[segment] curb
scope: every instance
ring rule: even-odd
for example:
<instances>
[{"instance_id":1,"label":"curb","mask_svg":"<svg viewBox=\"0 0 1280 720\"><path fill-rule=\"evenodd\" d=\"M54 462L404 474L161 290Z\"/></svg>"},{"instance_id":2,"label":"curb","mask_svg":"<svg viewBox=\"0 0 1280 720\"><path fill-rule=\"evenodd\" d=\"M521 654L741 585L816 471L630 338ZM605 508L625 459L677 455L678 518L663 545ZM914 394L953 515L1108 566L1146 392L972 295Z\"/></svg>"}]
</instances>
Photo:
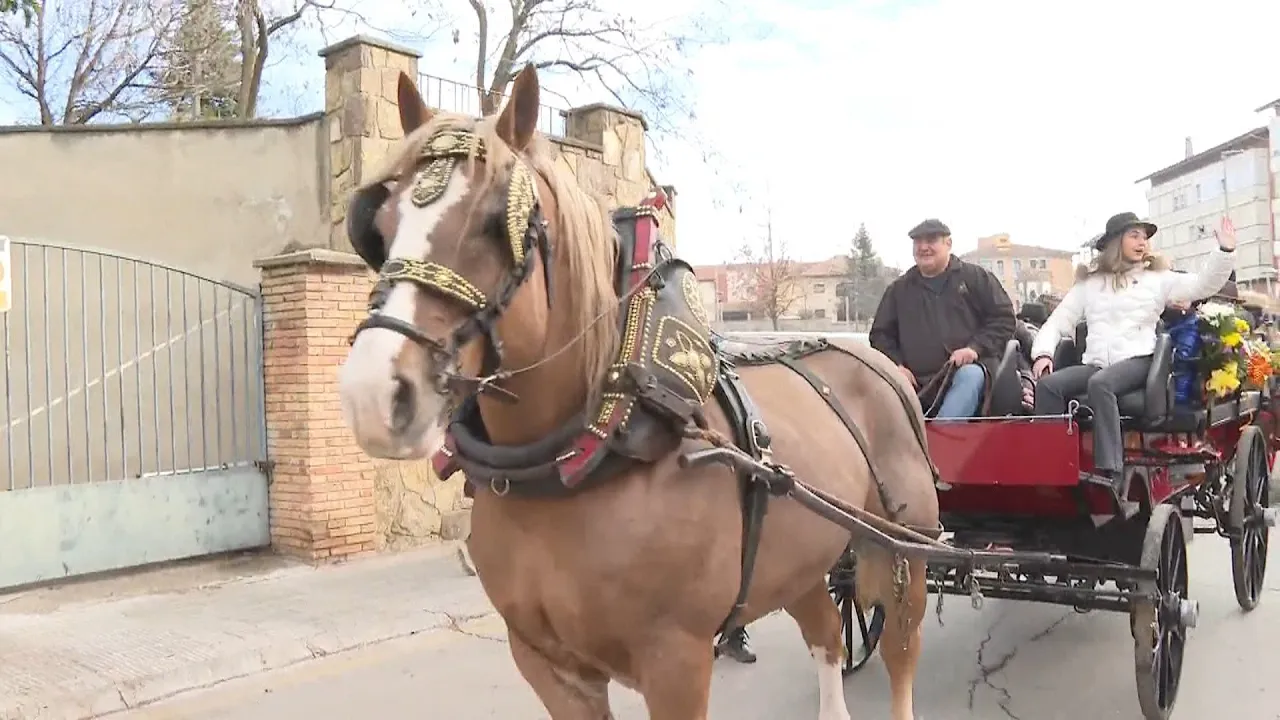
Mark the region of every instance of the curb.
<instances>
[{"instance_id":1,"label":"curb","mask_svg":"<svg viewBox=\"0 0 1280 720\"><path fill-rule=\"evenodd\" d=\"M412 635L447 629L451 623L447 614L427 611L427 617L407 618L402 622L347 634L321 633L306 639L294 640L229 654L171 672L151 676L136 681L91 689L76 697L59 694L52 697L27 699L15 706L0 707L0 720L85 720L138 708L175 695L243 677Z\"/></svg>"}]
</instances>

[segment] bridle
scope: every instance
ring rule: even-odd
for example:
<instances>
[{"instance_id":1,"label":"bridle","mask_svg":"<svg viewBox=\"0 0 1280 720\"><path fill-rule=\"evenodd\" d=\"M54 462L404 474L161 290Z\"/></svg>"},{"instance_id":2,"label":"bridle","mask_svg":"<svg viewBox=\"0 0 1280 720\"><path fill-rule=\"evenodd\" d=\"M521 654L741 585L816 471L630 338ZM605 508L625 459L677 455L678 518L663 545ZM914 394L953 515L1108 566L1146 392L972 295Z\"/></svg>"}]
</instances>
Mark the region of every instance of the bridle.
<instances>
[{"instance_id":1,"label":"bridle","mask_svg":"<svg viewBox=\"0 0 1280 720\"><path fill-rule=\"evenodd\" d=\"M431 358L430 382L443 397L489 393L511 403L519 398L496 383L501 379L502 347L495 325L533 269L535 250L540 257L546 282L548 306L551 301L551 247L546 223L537 200L532 172L524 161L516 156L508 188L505 229L511 256L511 267L499 285L493 299L453 269L431 261L408 258L389 259L376 268L379 277L369 297L368 314L348 340L353 343L359 333L372 327L395 331L422 347ZM412 203L420 209L441 198L459 161L467 158L484 159L487 152L482 139L468 131L453 129L440 131L426 142L419 159L424 165L415 172L410 190ZM430 336L414 324L382 313L394 284L407 281L430 293L461 304L472 312L453 332L447 341ZM467 376L457 372L459 350L478 336L486 346L479 376ZM366 259L372 254L361 252Z\"/></svg>"}]
</instances>

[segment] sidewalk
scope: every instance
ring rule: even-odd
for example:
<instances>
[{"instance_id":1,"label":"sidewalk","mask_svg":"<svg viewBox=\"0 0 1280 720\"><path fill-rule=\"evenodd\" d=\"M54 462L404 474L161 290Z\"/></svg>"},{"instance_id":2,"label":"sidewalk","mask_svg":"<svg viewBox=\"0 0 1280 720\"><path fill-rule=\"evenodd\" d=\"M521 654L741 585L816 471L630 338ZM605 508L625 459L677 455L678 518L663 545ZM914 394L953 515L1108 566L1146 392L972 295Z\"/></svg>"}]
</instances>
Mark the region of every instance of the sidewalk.
<instances>
[{"instance_id":1,"label":"sidewalk","mask_svg":"<svg viewBox=\"0 0 1280 720\"><path fill-rule=\"evenodd\" d=\"M453 544L396 555L357 560L342 565L317 568L293 565L264 574L173 591L84 601L44 609L22 595L0 596L0 720L81 720L142 705L179 692L398 637L440 629L492 612L477 582L463 571ZM93 588L81 586L71 594L93 594Z\"/></svg>"}]
</instances>

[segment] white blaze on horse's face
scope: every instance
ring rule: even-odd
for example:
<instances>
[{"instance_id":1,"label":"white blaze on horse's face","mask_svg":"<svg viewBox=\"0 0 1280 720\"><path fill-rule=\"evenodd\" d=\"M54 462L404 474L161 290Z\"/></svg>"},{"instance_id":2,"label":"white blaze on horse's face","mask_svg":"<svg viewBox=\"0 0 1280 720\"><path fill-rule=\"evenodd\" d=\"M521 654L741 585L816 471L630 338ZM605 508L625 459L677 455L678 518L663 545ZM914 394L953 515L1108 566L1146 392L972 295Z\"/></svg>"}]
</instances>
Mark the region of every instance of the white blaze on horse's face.
<instances>
[{"instance_id":1,"label":"white blaze on horse's face","mask_svg":"<svg viewBox=\"0 0 1280 720\"><path fill-rule=\"evenodd\" d=\"M435 453L444 439L441 418L447 401L429 379L431 361L424 350L399 332L373 326L357 334L340 374L339 388L345 419L361 448L375 458L416 459ZM387 259L426 260L432 251L431 237L446 214L471 194L470 182L465 170L459 169L454 172L441 198L422 208L413 203L411 189L399 194L396 233L388 248ZM381 313L418 327L416 315L420 303L428 299L424 290L415 284L401 281L393 286Z\"/></svg>"}]
</instances>

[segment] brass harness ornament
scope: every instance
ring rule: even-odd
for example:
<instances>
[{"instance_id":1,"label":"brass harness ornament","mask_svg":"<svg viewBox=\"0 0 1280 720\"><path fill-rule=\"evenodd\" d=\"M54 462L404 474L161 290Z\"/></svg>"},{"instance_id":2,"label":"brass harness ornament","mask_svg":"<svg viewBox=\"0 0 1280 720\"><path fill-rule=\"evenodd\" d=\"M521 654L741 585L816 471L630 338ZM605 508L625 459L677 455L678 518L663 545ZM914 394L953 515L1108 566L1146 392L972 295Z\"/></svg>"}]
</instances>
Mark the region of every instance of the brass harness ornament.
<instances>
[{"instance_id":1,"label":"brass harness ornament","mask_svg":"<svg viewBox=\"0 0 1280 720\"><path fill-rule=\"evenodd\" d=\"M532 173L524 161L516 157L508 187L505 230L512 257L512 270L499 286L494 300L452 268L423 259L389 258L379 270L379 278L370 296L369 315L357 328L351 339L364 329L381 328L398 332L425 348L436 364L432 380L441 395L493 392L511 402L518 398L494 383L501 379L502 347L496 335L496 322L530 272L536 247L540 252L550 300L550 247L546 225L536 198ZM472 133L455 129L441 131L427 141L421 154L422 167L414 173L410 199L416 207L424 207L441 199L459 162L467 158L484 159L487 153L482 139ZM381 313L392 288L396 282L407 282L466 306L473 313L452 333L449 343L425 334L416 325ZM479 377L469 377L456 372L458 350L478 336L486 343L485 360Z\"/></svg>"}]
</instances>

